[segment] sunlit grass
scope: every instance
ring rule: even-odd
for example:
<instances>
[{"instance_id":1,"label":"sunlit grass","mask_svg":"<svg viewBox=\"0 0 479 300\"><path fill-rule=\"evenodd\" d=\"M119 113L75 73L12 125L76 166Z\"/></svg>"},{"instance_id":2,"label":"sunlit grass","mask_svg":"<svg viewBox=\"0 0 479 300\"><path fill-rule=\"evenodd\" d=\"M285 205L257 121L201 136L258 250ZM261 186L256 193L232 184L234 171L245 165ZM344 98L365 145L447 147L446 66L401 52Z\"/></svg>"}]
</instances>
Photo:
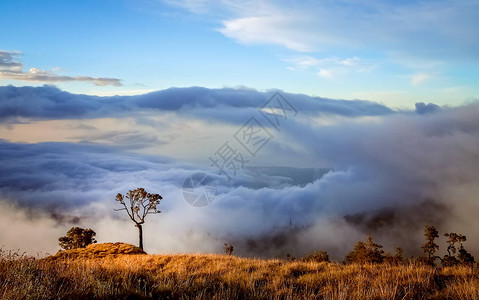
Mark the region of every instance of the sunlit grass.
<instances>
[{"instance_id":1,"label":"sunlit grass","mask_svg":"<svg viewBox=\"0 0 479 300\"><path fill-rule=\"evenodd\" d=\"M95 298L124 299L128 298L221 299L309 299L313 298L330 299L479 299L479 277L470 268L462 267L438 269L418 264L394 265L385 264L373 265L344 265L336 263L253 259L222 255L208 254L168 255L121 254L75 257L62 256L55 259L35 259L10 255L4 252L0 259L0 299L74 299ZM132 248L124 247L123 251L131 251ZM97 250L106 247L97 245Z\"/></svg>"}]
</instances>

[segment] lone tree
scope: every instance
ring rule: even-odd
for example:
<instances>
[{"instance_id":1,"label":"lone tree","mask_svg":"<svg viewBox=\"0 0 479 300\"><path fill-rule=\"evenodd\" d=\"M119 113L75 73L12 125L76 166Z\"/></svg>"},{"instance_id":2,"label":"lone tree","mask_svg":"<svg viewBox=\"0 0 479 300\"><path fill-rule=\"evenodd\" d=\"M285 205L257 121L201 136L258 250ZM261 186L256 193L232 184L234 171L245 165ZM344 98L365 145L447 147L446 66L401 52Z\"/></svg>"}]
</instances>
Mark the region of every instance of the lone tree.
<instances>
[{"instance_id":1,"label":"lone tree","mask_svg":"<svg viewBox=\"0 0 479 300\"><path fill-rule=\"evenodd\" d=\"M79 248L83 248L93 243L97 243L94 237L97 234L91 229L84 229L80 227L72 227L65 236L59 238L59 244L62 249L67 250Z\"/></svg>"},{"instance_id":2,"label":"lone tree","mask_svg":"<svg viewBox=\"0 0 479 300\"><path fill-rule=\"evenodd\" d=\"M129 192L124 195L118 193L116 197L116 201L123 205L123 208L114 210L117 211L125 210L130 218L135 224L139 231L139 246L143 251L143 236L142 225L145 221L145 217L149 214L153 214L162 213L156 208L160 204L160 200L163 199L159 194L152 194L147 192L142 188L138 188L134 190L129 190Z\"/></svg>"},{"instance_id":3,"label":"lone tree","mask_svg":"<svg viewBox=\"0 0 479 300\"><path fill-rule=\"evenodd\" d=\"M422 247L422 248L424 252L427 256L427 263L434 265L435 260L437 257L433 254L439 249L439 245L434 242L435 238L439 237L437 229L433 226L428 226L427 224L424 229L424 234L426 241L426 242Z\"/></svg>"}]
</instances>

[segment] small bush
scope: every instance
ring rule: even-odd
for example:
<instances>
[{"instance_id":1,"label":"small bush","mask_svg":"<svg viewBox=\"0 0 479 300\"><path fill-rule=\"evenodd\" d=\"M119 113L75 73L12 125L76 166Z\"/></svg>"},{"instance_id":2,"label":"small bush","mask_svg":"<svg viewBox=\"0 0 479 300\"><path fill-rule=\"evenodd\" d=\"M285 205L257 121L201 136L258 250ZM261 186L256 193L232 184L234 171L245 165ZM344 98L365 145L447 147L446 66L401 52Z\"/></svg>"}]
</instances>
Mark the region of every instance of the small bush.
<instances>
[{"instance_id":1,"label":"small bush","mask_svg":"<svg viewBox=\"0 0 479 300\"><path fill-rule=\"evenodd\" d=\"M228 255L232 255L233 251L234 250L233 245L226 243L225 242L223 249L224 249L224 253Z\"/></svg>"},{"instance_id":2,"label":"small bush","mask_svg":"<svg viewBox=\"0 0 479 300\"><path fill-rule=\"evenodd\" d=\"M382 263L384 259L382 247L384 246L374 243L372 236L368 236L366 242L360 241L356 244L353 250L346 256L345 261L347 263L358 263L362 264L365 263Z\"/></svg>"},{"instance_id":3,"label":"small bush","mask_svg":"<svg viewBox=\"0 0 479 300\"><path fill-rule=\"evenodd\" d=\"M325 251L316 251L308 255L301 259L303 261L325 262L329 262L329 256L327 252Z\"/></svg>"}]
</instances>

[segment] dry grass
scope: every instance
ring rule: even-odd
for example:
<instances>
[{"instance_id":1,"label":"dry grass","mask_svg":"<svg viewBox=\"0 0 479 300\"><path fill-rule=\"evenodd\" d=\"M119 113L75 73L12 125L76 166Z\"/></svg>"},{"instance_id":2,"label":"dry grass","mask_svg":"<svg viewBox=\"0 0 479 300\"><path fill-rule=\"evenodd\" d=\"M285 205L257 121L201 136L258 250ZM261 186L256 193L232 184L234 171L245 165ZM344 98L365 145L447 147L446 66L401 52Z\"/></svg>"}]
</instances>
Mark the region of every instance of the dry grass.
<instances>
[{"instance_id":1,"label":"dry grass","mask_svg":"<svg viewBox=\"0 0 479 300\"><path fill-rule=\"evenodd\" d=\"M162 255L120 254L123 250L132 252L132 246L116 244L109 245L95 245L100 251L95 252L95 246L78 251L77 255L60 255L55 258L35 259L3 255L0 259L0 299L129 299L155 298L178 299L374 299L479 299L479 274L472 274L471 269L462 267L439 269L417 264L398 266L384 264L380 265L344 265L333 263L251 259L212 254ZM112 251L114 255L103 255ZM118 250L108 250L111 246Z\"/></svg>"}]
</instances>

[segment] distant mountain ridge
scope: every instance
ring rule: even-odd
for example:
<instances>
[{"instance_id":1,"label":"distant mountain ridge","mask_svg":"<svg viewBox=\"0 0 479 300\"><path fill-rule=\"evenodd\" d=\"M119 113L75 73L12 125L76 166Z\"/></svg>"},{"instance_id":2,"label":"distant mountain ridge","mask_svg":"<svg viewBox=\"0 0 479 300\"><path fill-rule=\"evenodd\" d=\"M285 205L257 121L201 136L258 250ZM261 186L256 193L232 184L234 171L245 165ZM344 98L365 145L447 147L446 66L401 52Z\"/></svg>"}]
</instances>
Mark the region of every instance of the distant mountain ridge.
<instances>
[{"instance_id":1,"label":"distant mountain ridge","mask_svg":"<svg viewBox=\"0 0 479 300\"><path fill-rule=\"evenodd\" d=\"M296 167L274 166L246 166L243 171L247 175L259 179L253 183L248 184L248 187L253 188L271 187L269 188L280 186L298 186L303 187L319 179L333 169L329 168L302 168ZM271 177L275 178L277 180L271 180Z\"/></svg>"}]
</instances>

